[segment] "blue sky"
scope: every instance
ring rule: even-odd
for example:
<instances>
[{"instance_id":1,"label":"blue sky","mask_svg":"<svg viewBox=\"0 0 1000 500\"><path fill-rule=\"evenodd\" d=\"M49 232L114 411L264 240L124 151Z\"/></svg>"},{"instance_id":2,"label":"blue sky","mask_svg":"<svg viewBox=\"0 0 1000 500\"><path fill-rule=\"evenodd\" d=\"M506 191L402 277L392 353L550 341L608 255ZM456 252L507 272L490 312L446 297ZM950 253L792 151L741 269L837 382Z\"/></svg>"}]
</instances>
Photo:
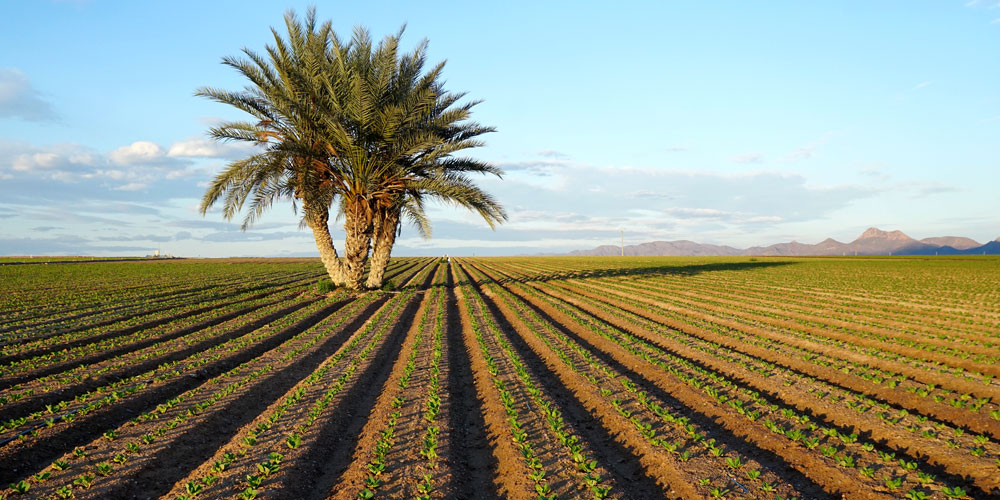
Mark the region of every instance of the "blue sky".
<instances>
[{"instance_id":1,"label":"blue sky","mask_svg":"<svg viewBox=\"0 0 1000 500\"><path fill-rule=\"evenodd\" d=\"M475 120L498 128L474 154L507 170L506 178L481 182L507 206L511 221L493 231L472 215L447 207L433 207L434 234L428 241L405 229L395 254L513 254L564 251L617 243L619 228L625 228L626 243L683 239L742 247L792 240L815 243L829 236L848 242L869 226L902 230L916 238L956 234L985 242L1000 236L1000 63L1000 3L996 1L927 1L829 2L632 2L624 6L601 2L506 2L502 3L322 2L316 8L345 37L359 24L381 37L407 23L405 42L412 46L427 37L431 61L446 60L447 88L485 101L474 110ZM195 210L208 179L245 149L208 142L204 133L212 123L242 117L234 111L192 95L200 85L239 89L245 83L219 60L246 47L261 51L288 7L303 14L309 3L247 2L117 2L98 1L14 2L5 5L0 44L0 255L45 254L135 255L157 249L184 256L317 255L309 230L300 230L290 205L277 205L246 233L214 211L203 217Z\"/></svg>"}]
</instances>

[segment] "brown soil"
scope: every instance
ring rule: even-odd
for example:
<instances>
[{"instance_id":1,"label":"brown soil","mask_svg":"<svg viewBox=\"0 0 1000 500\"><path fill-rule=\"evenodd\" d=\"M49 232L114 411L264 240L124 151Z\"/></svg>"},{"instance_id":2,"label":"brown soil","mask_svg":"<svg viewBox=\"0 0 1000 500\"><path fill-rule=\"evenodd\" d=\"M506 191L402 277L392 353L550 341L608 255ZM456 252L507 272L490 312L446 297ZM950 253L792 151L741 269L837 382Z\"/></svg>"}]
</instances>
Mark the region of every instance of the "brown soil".
<instances>
[{"instance_id":1,"label":"brown soil","mask_svg":"<svg viewBox=\"0 0 1000 500\"><path fill-rule=\"evenodd\" d=\"M596 350L607 354L610 360L622 367L630 367L638 377L668 393L685 406L709 419L719 422L733 435L788 461L790 465L821 486L829 493L842 495L846 498L872 498L873 492L858 497L858 492L870 492L871 486L865 485L852 476L848 476L812 454L805 451L756 428L736 413L724 407L718 407L705 400L704 396L684 384L648 367L644 361L621 347L585 329L576 327L575 322L564 314L521 293L514 287L512 291L535 306L559 324L568 326L578 338L592 345ZM894 498L884 494L882 498Z\"/></svg>"},{"instance_id":2,"label":"brown soil","mask_svg":"<svg viewBox=\"0 0 1000 500\"><path fill-rule=\"evenodd\" d=\"M986 433L1000 439L1000 428L986 413L974 413L964 409L957 409L945 404L940 404L905 391L886 388L859 378L850 376L830 367L819 366L788 355L777 349L768 349L718 335L689 324L681 322L616 299L610 294L600 295L585 289L565 284L556 293L550 287L549 292L593 312L594 308L582 304L566 296L564 291L570 291L581 296L599 300L606 304L704 340L714 342L756 358L768 361L889 403L899 408L903 408L981 433ZM608 320L606 315L601 319Z\"/></svg>"}]
</instances>

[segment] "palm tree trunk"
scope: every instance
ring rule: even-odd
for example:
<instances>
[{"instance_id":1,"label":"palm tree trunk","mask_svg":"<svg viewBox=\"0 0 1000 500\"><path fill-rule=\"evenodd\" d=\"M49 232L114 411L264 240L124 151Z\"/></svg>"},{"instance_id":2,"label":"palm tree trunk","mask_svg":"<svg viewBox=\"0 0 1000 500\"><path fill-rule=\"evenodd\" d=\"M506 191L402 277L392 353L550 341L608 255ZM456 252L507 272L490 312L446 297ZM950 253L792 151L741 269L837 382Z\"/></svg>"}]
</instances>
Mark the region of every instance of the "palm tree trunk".
<instances>
[{"instance_id":1,"label":"palm tree trunk","mask_svg":"<svg viewBox=\"0 0 1000 500\"><path fill-rule=\"evenodd\" d=\"M339 257L332 240L328 224L329 215L326 211L322 213L313 215L307 215L306 219L309 226L313 233L315 242L320 254L320 257L329 276L333 283L337 285L343 285L345 281L343 263Z\"/></svg>"},{"instance_id":2,"label":"palm tree trunk","mask_svg":"<svg viewBox=\"0 0 1000 500\"><path fill-rule=\"evenodd\" d=\"M380 210L375 219L373 235L373 247L370 272L366 283L368 288L381 288L384 280L384 273L387 266L396 236L400 213L396 210Z\"/></svg>"},{"instance_id":3,"label":"palm tree trunk","mask_svg":"<svg viewBox=\"0 0 1000 500\"><path fill-rule=\"evenodd\" d=\"M360 290L364 287L364 269L371 244L372 228L371 218L366 214L366 208L359 203L353 207L347 209L345 214L345 226L346 238L345 242L344 271L345 285L355 291Z\"/></svg>"}]
</instances>

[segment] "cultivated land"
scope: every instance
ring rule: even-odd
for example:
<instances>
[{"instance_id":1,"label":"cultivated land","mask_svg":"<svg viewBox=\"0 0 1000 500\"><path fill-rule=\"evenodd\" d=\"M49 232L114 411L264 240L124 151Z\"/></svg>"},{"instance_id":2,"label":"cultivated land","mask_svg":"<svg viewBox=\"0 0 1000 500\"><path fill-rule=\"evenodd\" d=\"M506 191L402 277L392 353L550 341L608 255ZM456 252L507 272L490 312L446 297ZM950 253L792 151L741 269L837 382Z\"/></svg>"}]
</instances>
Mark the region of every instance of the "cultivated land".
<instances>
[{"instance_id":1,"label":"cultivated land","mask_svg":"<svg viewBox=\"0 0 1000 500\"><path fill-rule=\"evenodd\" d=\"M393 259L387 274L397 289L354 297L342 290L318 296L314 285L325 273L314 260L193 260L3 266L0 272L0 483L7 498L496 498L950 498L998 498L1000 483L1000 258L703 258L531 258Z\"/></svg>"}]
</instances>

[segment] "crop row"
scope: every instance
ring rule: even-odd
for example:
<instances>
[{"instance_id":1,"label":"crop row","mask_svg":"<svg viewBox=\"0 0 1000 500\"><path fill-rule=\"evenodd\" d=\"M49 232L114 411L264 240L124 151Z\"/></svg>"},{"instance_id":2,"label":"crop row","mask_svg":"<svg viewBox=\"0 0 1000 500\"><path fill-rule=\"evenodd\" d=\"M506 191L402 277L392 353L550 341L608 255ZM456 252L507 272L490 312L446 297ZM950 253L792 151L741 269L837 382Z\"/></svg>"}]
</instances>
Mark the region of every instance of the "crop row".
<instances>
[{"instance_id":1,"label":"crop row","mask_svg":"<svg viewBox=\"0 0 1000 500\"><path fill-rule=\"evenodd\" d=\"M704 356L678 345L663 344L654 339L636 337L586 314L567 303L556 300L553 296L535 295L540 299L559 309L574 321L580 321L594 332L618 343L632 353L676 375L693 387L704 390L718 403L728 403L741 400L740 408L746 408L755 402L763 411L765 416L782 415L795 435L804 434L808 440L807 432L814 429L797 430L803 424L791 422L799 419L796 408L782 401L774 402L763 396L756 396L748 399L735 390L732 382L727 380L726 372L739 373L739 366L732 367L733 363L718 361L719 354L714 352L712 356ZM739 382L756 381L757 389L766 388L768 393L779 393L783 391L773 389L761 380L767 380L747 369ZM672 351L688 357L682 359L661 349L668 346ZM857 434L838 427L839 434L846 435ZM854 469L854 458L843 460ZM776 416L764 421L775 425ZM754 422L760 416L748 412ZM705 368L709 366L720 371L716 372ZM698 364L691 364L691 360L696 360ZM893 476L891 482L898 478Z\"/></svg>"}]
</instances>

